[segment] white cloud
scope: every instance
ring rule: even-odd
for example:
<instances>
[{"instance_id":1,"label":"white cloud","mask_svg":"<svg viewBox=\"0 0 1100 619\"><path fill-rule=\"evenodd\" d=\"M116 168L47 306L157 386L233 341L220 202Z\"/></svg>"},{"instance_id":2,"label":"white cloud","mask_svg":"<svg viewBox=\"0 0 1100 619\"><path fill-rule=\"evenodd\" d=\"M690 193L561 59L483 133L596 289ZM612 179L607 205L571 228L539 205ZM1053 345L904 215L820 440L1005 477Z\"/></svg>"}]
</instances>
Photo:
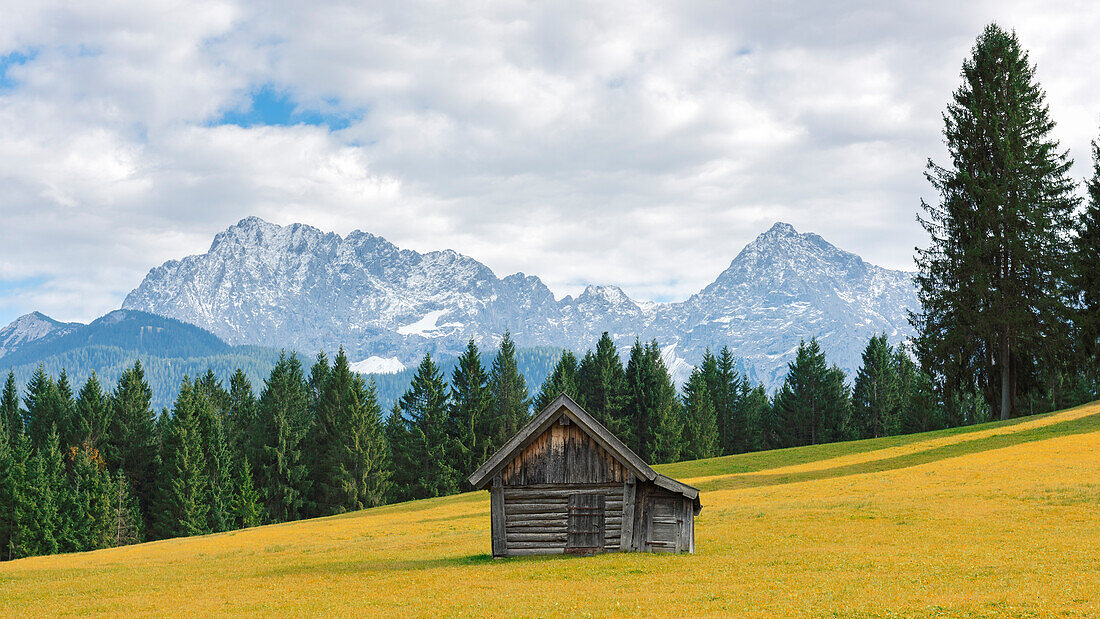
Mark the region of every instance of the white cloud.
<instances>
[{"instance_id":1,"label":"white cloud","mask_svg":"<svg viewBox=\"0 0 1100 619\"><path fill-rule=\"evenodd\" d=\"M61 319L89 319L116 306L148 269L167 259L205 250L215 232L252 213L282 223L301 221L343 233L359 227L416 250L453 248L485 262L501 275L518 270L541 276L559 295L577 291L587 282L618 284L636 298L680 299L704 286L755 235L779 219L813 231L884 266L910 268L913 245L925 243L914 216L921 197L932 197L921 173L928 156L942 160L940 113L957 83L959 67L980 29L991 19L1017 29L1037 66L1064 144L1072 150L1080 177L1100 118L1100 84L1091 75L1100 62L1100 10L1088 2L1041 7L991 2L889 7L875 2L816 5L801 3L495 3L470 10L463 3L348 3L148 2L81 5L37 1L7 10L0 26L0 58L21 51L31 60L6 67L8 87L0 88L0 319L37 308ZM304 109L352 119L344 126L218 126L226 111L248 111L250 94L268 84Z\"/></svg>"}]
</instances>

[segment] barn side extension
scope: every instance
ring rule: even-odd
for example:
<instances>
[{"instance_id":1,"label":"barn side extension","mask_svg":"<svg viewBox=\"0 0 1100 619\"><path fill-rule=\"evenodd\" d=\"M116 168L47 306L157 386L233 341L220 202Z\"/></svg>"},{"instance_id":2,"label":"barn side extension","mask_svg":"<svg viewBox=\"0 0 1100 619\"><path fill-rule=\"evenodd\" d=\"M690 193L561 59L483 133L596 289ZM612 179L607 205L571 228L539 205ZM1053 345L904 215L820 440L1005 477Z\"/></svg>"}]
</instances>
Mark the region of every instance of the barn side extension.
<instances>
[{"instance_id":1,"label":"barn side extension","mask_svg":"<svg viewBox=\"0 0 1100 619\"><path fill-rule=\"evenodd\" d=\"M590 554L609 551L694 552L694 517L702 509L697 489L657 473L568 396L563 394L548 405L468 478L474 488L491 490L492 554L497 557L539 554Z\"/></svg>"}]
</instances>

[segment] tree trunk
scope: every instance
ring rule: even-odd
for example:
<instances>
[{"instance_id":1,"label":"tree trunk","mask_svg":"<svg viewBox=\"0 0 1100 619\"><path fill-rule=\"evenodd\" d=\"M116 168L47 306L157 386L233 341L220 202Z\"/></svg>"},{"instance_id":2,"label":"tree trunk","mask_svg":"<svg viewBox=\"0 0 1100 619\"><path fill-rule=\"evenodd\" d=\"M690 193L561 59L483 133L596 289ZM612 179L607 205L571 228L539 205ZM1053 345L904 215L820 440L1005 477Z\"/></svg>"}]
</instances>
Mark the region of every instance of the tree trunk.
<instances>
[{"instance_id":1,"label":"tree trunk","mask_svg":"<svg viewBox=\"0 0 1100 619\"><path fill-rule=\"evenodd\" d=\"M1001 394L1000 419L1005 420L1010 419L1011 405L1011 388L1010 365L1010 359L1008 335L1006 333L1001 336L1000 348Z\"/></svg>"}]
</instances>

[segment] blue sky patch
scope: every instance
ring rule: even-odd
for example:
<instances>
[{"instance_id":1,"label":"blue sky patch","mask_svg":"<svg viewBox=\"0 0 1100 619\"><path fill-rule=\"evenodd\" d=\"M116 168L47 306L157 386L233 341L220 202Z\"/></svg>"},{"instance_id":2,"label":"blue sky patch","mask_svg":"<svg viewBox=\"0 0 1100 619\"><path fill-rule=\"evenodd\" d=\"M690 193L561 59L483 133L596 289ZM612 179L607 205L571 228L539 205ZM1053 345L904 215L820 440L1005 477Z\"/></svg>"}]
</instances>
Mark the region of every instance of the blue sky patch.
<instances>
[{"instance_id":1,"label":"blue sky patch","mask_svg":"<svg viewBox=\"0 0 1100 619\"><path fill-rule=\"evenodd\" d=\"M8 71L12 66L22 65L34 59L37 52L34 50L27 50L23 51L16 51L0 56L0 90L7 90L15 87L17 83L9 74Z\"/></svg>"},{"instance_id":2,"label":"blue sky patch","mask_svg":"<svg viewBox=\"0 0 1100 619\"><path fill-rule=\"evenodd\" d=\"M325 125L332 130L342 130L362 117L362 112L336 111L326 111L304 108L293 99L288 92L279 90L268 83L252 92L248 108L226 111L210 125L220 125L231 124L247 128L257 126ZM339 110L339 100L332 99L324 101L331 110Z\"/></svg>"}]
</instances>

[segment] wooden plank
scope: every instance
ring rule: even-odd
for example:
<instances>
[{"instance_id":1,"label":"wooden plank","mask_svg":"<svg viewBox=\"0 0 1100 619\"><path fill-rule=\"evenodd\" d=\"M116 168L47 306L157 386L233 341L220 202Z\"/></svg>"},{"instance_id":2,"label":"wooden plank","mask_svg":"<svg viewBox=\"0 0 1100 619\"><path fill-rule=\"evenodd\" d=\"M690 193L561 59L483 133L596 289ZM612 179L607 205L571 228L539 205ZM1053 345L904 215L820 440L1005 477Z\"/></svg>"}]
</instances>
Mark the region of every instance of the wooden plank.
<instances>
[{"instance_id":1,"label":"wooden plank","mask_svg":"<svg viewBox=\"0 0 1100 619\"><path fill-rule=\"evenodd\" d=\"M566 522L568 516L564 513L543 513L519 514L509 511L506 516L506 522L510 525L514 522Z\"/></svg>"},{"instance_id":2,"label":"wooden plank","mask_svg":"<svg viewBox=\"0 0 1100 619\"><path fill-rule=\"evenodd\" d=\"M637 485L632 475L629 480L625 483L623 489L620 546L621 550L630 550L635 549L633 546L633 532L635 504L635 500Z\"/></svg>"},{"instance_id":3,"label":"wooden plank","mask_svg":"<svg viewBox=\"0 0 1100 619\"><path fill-rule=\"evenodd\" d=\"M564 554L564 548L518 548L509 552L509 556L524 556L543 555Z\"/></svg>"},{"instance_id":4,"label":"wooden plank","mask_svg":"<svg viewBox=\"0 0 1100 619\"><path fill-rule=\"evenodd\" d=\"M505 556L507 552L505 505L501 480L499 473L494 479L491 491L491 539L492 555L496 557Z\"/></svg>"},{"instance_id":5,"label":"wooden plank","mask_svg":"<svg viewBox=\"0 0 1100 619\"><path fill-rule=\"evenodd\" d=\"M555 542L565 544L567 540L567 532L559 533L509 533L507 537L510 547L513 543L526 542Z\"/></svg>"}]
</instances>

